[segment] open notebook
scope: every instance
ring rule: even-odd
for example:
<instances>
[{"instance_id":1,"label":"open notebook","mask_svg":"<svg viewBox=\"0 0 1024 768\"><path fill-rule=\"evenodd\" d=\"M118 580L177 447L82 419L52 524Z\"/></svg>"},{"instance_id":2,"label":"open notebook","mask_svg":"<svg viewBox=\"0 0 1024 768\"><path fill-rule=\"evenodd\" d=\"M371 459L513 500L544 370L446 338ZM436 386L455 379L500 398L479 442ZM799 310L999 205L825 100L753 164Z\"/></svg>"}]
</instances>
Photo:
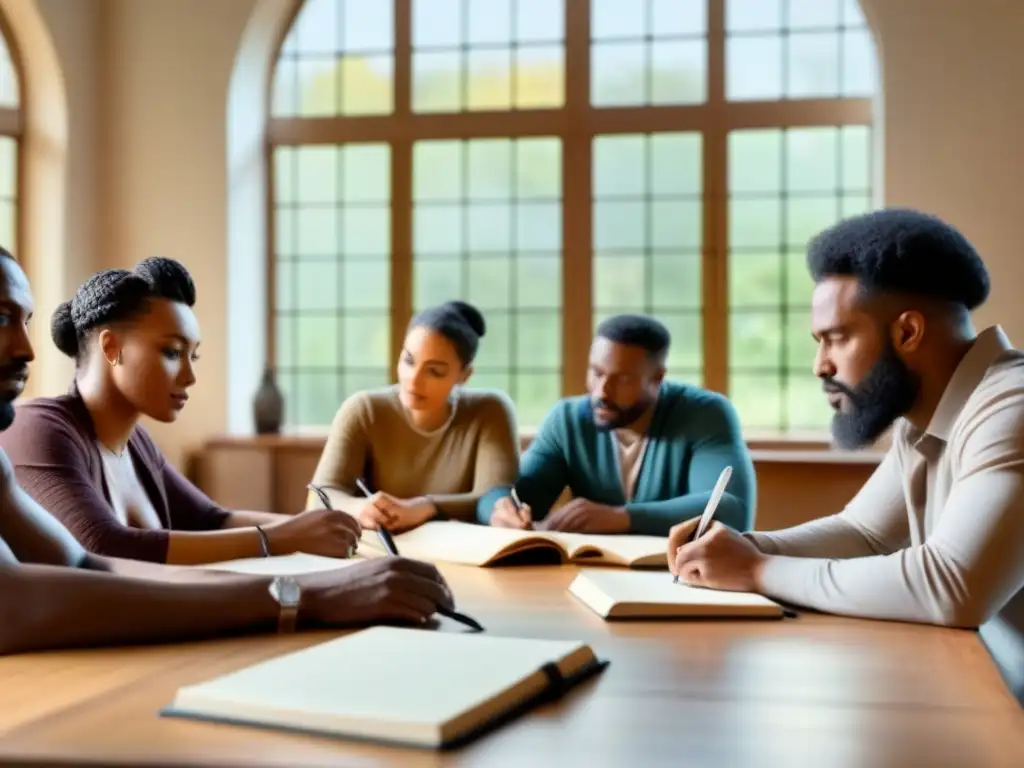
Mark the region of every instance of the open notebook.
<instances>
[{"instance_id":1,"label":"open notebook","mask_svg":"<svg viewBox=\"0 0 1024 768\"><path fill-rule=\"evenodd\" d=\"M205 682L180 688L173 701L161 714L434 748L454 746L467 741L536 705L558 695L607 666L607 661L598 661L589 646L579 642L444 633L382 626L371 628L250 666Z\"/></svg>"},{"instance_id":2,"label":"open notebook","mask_svg":"<svg viewBox=\"0 0 1024 768\"><path fill-rule=\"evenodd\" d=\"M756 617L779 618L792 613L775 602L758 594L705 589L674 582L671 575L664 573L644 573L599 569L579 574L570 585L569 592L604 619L634 618L663 618Z\"/></svg>"},{"instance_id":3,"label":"open notebook","mask_svg":"<svg viewBox=\"0 0 1024 768\"><path fill-rule=\"evenodd\" d=\"M518 530L452 521L431 521L417 528L394 537L395 545L402 556L429 561L439 560L477 566L507 565L517 562L538 563L564 563L613 565L637 568L644 567L667 568L667 538L637 535L600 535ZM384 553L384 549L375 531L364 530L359 551L368 556Z\"/></svg>"}]
</instances>

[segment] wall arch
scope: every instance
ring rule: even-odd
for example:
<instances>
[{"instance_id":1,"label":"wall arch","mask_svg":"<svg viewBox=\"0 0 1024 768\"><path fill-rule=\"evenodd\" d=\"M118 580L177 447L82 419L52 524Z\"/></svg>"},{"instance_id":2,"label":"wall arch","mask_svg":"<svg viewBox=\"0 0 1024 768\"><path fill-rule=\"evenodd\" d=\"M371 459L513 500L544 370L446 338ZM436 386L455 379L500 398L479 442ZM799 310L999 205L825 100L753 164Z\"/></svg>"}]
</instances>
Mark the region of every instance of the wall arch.
<instances>
[{"instance_id":1,"label":"wall arch","mask_svg":"<svg viewBox=\"0 0 1024 768\"><path fill-rule=\"evenodd\" d=\"M227 111L227 176L228 182L227 289L227 429L230 434L244 434L252 431L251 400L265 363L268 308L266 302L267 207L268 179L266 132L272 73L278 47L299 5L298 0L257 0L242 37L229 84Z\"/></svg>"}]
</instances>

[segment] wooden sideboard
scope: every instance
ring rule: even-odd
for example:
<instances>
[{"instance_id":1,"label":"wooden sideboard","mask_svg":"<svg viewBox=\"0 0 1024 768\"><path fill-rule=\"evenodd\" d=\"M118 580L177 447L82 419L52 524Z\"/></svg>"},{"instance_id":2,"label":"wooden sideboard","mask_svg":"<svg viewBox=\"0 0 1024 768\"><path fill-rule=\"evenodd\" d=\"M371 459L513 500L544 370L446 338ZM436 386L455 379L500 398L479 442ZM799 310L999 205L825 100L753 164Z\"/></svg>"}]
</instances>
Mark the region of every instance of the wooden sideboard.
<instances>
[{"instance_id":1,"label":"wooden sideboard","mask_svg":"<svg viewBox=\"0 0 1024 768\"><path fill-rule=\"evenodd\" d=\"M324 436L240 436L214 438L192 457L190 473L195 482L214 500L229 508L293 513L304 508L307 492L305 486L311 479L325 442ZM823 449L809 443L784 449L762 447L752 442L751 451L757 476L757 528L764 530L782 528L839 511L864 483L876 467L882 454L877 451L854 453ZM530 439L523 438L524 448Z\"/></svg>"}]
</instances>

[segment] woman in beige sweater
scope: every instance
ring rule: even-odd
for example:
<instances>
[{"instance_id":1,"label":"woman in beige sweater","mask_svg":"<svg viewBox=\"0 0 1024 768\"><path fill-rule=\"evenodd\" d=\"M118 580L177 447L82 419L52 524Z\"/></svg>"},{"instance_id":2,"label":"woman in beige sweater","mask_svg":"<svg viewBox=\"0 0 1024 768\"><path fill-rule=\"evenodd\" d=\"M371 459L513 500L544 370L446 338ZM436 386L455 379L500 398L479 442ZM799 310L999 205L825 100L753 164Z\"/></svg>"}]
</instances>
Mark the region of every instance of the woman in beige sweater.
<instances>
[{"instance_id":1,"label":"woman in beige sweater","mask_svg":"<svg viewBox=\"0 0 1024 768\"><path fill-rule=\"evenodd\" d=\"M387 527L398 533L433 519L475 520L476 501L491 488L516 481L519 455L514 409L506 394L484 390L462 390L472 374L472 363L486 328L482 315L474 306L458 301L452 301L423 311L410 322L398 363L398 385L354 394L345 400L335 417L312 483L324 488L333 506L354 515L365 528ZM357 481L362 481L372 495L368 499L360 490ZM308 506L315 507L321 503L310 493Z\"/></svg>"}]
</instances>

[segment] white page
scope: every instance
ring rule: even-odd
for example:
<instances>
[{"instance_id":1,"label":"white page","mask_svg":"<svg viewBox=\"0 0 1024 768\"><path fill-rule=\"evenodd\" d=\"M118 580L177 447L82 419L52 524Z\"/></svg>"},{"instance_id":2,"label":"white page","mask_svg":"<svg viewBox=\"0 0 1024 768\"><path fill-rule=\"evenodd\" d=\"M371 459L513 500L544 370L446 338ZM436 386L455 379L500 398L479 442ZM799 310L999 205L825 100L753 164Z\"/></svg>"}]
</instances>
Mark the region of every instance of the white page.
<instances>
[{"instance_id":1,"label":"white page","mask_svg":"<svg viewBox=\"0 0 1024 768\"><path fill-rule=\"evenodd\" d=\"M598 547L607 552L615 554L629 561L655 554L665 554L665 565L667 569L667 557L668 541L667 537L661 537L642 535L613 535L585 534L565 532L549 532L548 535L559 540L571 551L575 548L583 546L593 546Z\"/></svg>"},{"instance_id":2,"label":"white page","mask_svg":"<svg viewBox=\"0 0 1024 768\"><path fill-rule=\"evenodd\" d=\"M213 716L245 712L243 719L281 725L346 730L343 721L360 721L360 735L401 737L403 727L409 734L428 726L440 726L534 674L547 662L559 662L582 647L583 643L480 635L465 635L379 626L285 655L200 684L181 688L174 706L184 712L203 713Z\"/></svg>"},{"instance_id":3,"label":"white page","mask_svg":"<svg viewBox=\"0 0 1024 768\"><path fill-rule=\"evenodd\" d=\"M235 573L273 576L296 575L326 571L346 567L356 562L362 562L361 558L349 559L332 558L305 553L295 553L282 556L247 558L218 562L190 567L206 570L224 571Z\"/></svg>"},{"instance_id":4,"label":"white page","mask_svg":"<svg viewBox=\"0 0 1024 768\"><path fill-rule=\"evenodd\" d=\"M603 569L589 569L576 578L588 581L616 603L666 604L753 607L778 605L766 597L753 593L706 589L673 582L671 574L666 572L627 571Z\"/></svg>"}]
</instances>

